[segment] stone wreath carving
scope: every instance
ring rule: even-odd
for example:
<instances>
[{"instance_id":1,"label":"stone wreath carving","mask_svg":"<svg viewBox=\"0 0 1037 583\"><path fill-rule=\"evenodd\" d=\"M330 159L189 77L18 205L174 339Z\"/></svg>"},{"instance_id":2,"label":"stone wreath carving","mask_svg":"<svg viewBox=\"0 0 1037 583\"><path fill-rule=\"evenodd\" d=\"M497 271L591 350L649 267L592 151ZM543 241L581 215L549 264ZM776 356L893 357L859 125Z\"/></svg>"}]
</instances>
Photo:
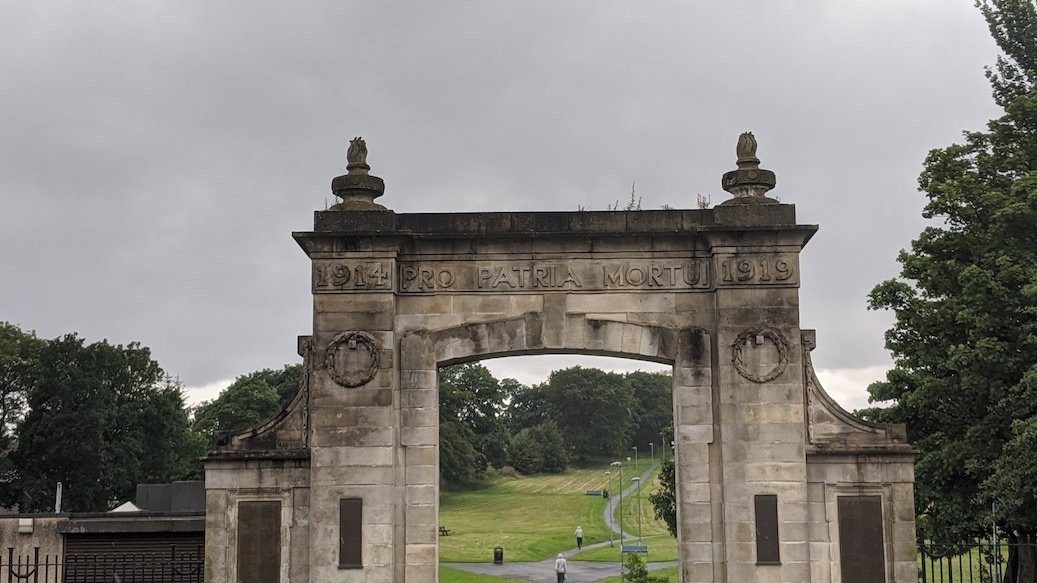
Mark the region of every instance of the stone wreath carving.
<instances>
[{"instance_id":1,"label":"stone wreath carving","mask_svg":"<svg viewBox=\"0 0 1037 583\"><path fill-rule=\"evenodd\" d=\"M373 379L379 367L380 361L380 349L374 339L368 335L360 332L346 332L339 335L330 343L325 352L325 365L335 382L342 386L349 388L359 387Z\"/></svg>"},{"instance_id":2,"label":"stone wreath carving","mask_svg":"<svg viewBox=\"0 0 1037 583\"><path fill-rule=\"evenodd\" d=\"M745 330L737 338L732 347L732 361L739 374L748 380L758 383L764 383L772 380L783 374L789 361L789 345L781 333L769 328L759 327ZM760 362L759 357L766 348L767 343L772 346L777 361L773 363ZM768 364L773 364L769 370L761 370ZM750 351L759 353L755 356L750 355Z\"/></svg>"}]
</instances>

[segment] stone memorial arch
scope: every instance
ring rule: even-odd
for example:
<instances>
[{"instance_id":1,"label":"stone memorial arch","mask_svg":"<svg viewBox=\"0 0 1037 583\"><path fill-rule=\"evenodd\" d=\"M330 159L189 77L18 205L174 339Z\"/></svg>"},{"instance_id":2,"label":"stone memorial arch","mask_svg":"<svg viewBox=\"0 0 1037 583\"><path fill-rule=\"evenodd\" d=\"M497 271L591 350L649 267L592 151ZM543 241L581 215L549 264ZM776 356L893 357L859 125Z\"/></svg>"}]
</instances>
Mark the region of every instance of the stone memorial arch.
<instances>
[{"instance_id":1,"label":"stone memorial arch","mask_svg":"<svg viewBox=\"0 0 1037 583\"><path fill-rule=\"evenodd\" d=\"M798 290L802 277L798 255L818 227L796 223L795 207L767 197L775 175L759 167L753 135L743 133L737 147L737 169L723 175L723 187L734 197L712 209L590 212L518 212L398 214L374 202L384 190L383 180L369 174L366 145L358 138L349 146L347 175L333 179L332 188L343 202L315 214L313 231L292 234L312 262L313 332L298 339L305 372L297 395L275 417L246 432L224 438L206 460L206 583L327 582L427 583L437 581L439 484L437 366L496 356L559 353L618 356L673 365L679 566L683 582L915 582L913 456L902 427L871 424L844 412L819 386L809 358L815 334L800 327Z\"/></svg>"}]
</instances>

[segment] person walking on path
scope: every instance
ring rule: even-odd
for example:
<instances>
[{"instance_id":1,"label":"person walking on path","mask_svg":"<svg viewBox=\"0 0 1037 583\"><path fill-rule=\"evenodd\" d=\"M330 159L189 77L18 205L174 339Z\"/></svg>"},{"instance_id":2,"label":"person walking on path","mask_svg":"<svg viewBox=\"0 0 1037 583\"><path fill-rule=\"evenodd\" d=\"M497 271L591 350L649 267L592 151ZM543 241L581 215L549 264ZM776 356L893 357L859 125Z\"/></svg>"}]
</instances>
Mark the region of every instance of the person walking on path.
<instances>
[{"instance_id":1,"label":"person walking on path","mask_svg":"<svg viewBox=\"0 0 1037 583\"><path fill-rule=\"evenodd\" d=\"M557 558L555 562L555 570L557 579L557 583L565 583L566 567L566 560L561 552L559 553Z\"/></svg>"},{"instance_id":2,"label":"person walking on path","mask_svg":"<svg viewBox=\"0 0 1037 583\"><path fill-rule=\"evenodd\" d=\"M578 525L575 531L575 534L578 550L582 550L583 535L584 536L582 528Z\"/></svg>"}]
</instances>

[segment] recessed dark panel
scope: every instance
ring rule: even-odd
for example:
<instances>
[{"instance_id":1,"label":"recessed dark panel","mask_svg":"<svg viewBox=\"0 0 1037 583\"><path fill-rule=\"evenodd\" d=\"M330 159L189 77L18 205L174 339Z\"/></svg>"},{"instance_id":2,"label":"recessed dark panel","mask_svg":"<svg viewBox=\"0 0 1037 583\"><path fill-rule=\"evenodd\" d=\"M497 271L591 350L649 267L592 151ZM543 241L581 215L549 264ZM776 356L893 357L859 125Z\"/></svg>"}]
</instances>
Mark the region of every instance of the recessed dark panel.
<instances>
[{"instance_id":1,"label":"recessed dark panel","mask_svg":"<svg viewBox=\"0 0 1037 583\"><path fill-rule=\"evenodd\" d=\"M881 497L877 495L866 496L838 496L838 513L841 573L843 583L886 583L885 568Z\"/></svg>"},{"instance_id":2,"label":"recessed dark panel","mask_svg":"<svg viewBox=\"0 0 1037 583\"><path fill-rule=\"evenodd\" d=\"M757 557L757 565L775 565L780 564L777 501L777 495L755 495L755 504L756 541Z\"/></svg>"},{"instance_id":3,"label":"recessed dark panel","mask_svg":"<svg viewBox=\"0 0 1037 583\"><path fill-rule=\"evenodd\" d=\"M340 502L340 543L339 564L340 568L362 568L362 498L342 498Z\"/></svg>"},{"instance_id":4,"label":"recessed dark panel","mask_svg":"<svg viewBox=\"0 0 1037 583\"><path fill-rule=\"evenodd\" d=\"M237 546L237 583L278 583L280 579L281 529L281 503L277 501L242 501L238 505Z\"/></svg>"}]
</instances>

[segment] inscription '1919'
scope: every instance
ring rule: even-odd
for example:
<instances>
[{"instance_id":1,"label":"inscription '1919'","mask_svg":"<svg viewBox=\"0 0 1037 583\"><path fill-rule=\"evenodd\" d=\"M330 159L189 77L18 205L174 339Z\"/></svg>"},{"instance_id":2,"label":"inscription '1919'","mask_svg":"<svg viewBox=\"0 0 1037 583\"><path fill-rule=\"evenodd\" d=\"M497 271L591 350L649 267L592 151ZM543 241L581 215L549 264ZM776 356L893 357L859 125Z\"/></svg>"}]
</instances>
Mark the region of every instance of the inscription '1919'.
<instances>
[{"instance_id":1,"label":"inscription '1919'","mask_svg":"<svg viewBox=\"0 0 1037 583\"><path fill-rule=\"evenodd\" d=\"M719 285L758 284L779 284L796 283L795 272L792 262L783 257L765 256L756 256L752 257L731 257L718 259Z\"/></svg>"}]
</instances>

